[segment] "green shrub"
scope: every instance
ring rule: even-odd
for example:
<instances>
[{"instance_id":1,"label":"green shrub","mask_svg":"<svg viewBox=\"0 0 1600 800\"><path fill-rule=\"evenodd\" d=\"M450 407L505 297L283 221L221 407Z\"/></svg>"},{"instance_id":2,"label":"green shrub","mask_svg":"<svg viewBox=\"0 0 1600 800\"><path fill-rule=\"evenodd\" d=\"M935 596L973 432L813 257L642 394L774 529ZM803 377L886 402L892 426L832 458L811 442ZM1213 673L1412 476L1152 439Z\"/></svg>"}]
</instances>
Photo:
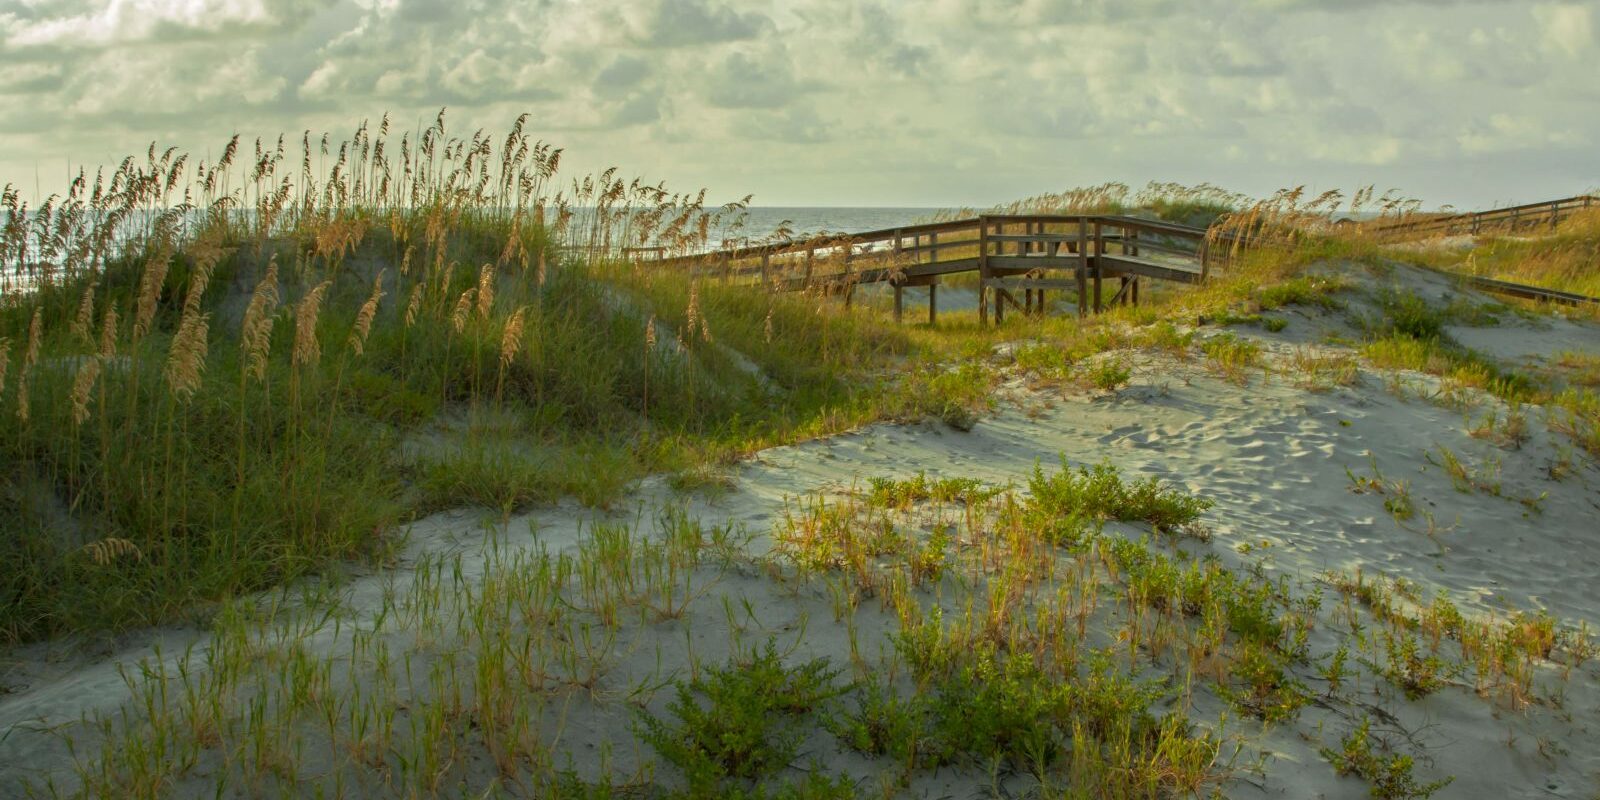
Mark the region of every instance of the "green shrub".
<instances>
[{"instance_id":1,"label":"green shrub","mask_svg":"<svg viewBox=\"0 0 1600 800\"><path fill-rule=\"evenodd\" d=\"M773 642L768 641L763 650L751 653L749 659L730 661L724 668L712 668L690 683L679 681L668 711L676 722L670 722L641 711L636 733L664 759L683 773L692 797L718 797L752 782L758 783L787 766L796 754L803 731L800 722L841 690L832 685L837 673L823 657L792 668L784 666Z\"/></svg>"},{"instance_id":2,"label":"green shrub","mask_svg":"<svg viewBox=\"0 0 1600 800\"><path fill-rule=\"evenodd\" d=\"M1144 521L1161 531L1170 531L1193 522L1215 503L1206 499L1193 497L1154 478L1125 482L1115 467L1107 463L1073 469L1062 456L1060 472L1047 476L1037 464L1029 481L1029 509L1046 518L1068 518L1079 516L1095 520Z\"/></svg>"}]
</instances>

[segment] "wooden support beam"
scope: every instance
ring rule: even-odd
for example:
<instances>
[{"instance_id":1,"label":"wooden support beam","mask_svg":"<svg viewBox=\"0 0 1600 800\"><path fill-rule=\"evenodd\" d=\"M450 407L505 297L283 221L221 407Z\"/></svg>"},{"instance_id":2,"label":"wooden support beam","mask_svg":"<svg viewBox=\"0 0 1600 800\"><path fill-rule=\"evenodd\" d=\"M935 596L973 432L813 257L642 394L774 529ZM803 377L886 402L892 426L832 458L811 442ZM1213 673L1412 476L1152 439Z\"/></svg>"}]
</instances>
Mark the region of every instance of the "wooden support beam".
<instances>
[{"instance_id":1,"label":"wooden support beam","mask_svg":"<svg viewBox=\"0 0 1600 800\"><path fill-rule=\"evenodd\" d=\"M991 276L988 262L989 236L989 225L987 216L980 216L979 220L978 267L980 278L978 305L980 328L988 325L988 289L986 283Z\"/></svg>"},{"instance_id":2,"label":"wooden support beam","mask_svg":"<svg viewBox=\"0 0 1600 800\"><path fill-rule=\"evenodd\" d=\"M1070 243L1069 248L1076 247L1078 258L1076 278L1078 297L1078 313L1081 318L1087 315L1087 281L1089 265L1087 249L1080 245L1088 237L1088 224L1086 218L1080 217L1078 221L1079 239L1078 243Z\"/></svg>"},{"instance_id":3,"label":"wooden support beam","mask_svg":"<svg viewBox=\"0 0 1600 800\"><path fill-rule=\"evenodd\" d=\"M1099 314L1102 310L1102 276L1101 257L1105 254L1104 241L1101 237L1102 229L1101 223L1098 219L1093 223L1094 251L1096 257L1094 261L1093 284L1094 312Z\"/></svg>"},{"instance_id":4,"label":"wooden support beam","mask_svg":"<svg viewBox=\"0 0 1600 800\"><path fill-rule=\"evenodd\" d=\"M937 293L939 285L936 281L928 285L928 320L930 327L936 326L937 322Z\"/></svg>"},{"instance_id":5,"label":"wooden support beam","mask_svg":"<svg viewBox=\"0 0 1600 800\"><path fill-rule=\"evenodd\" d=\"M893 286L894 300L894 317L896 322L901 323L903 316L903 286L897 283Z\"/></svg>"}]
</instances>

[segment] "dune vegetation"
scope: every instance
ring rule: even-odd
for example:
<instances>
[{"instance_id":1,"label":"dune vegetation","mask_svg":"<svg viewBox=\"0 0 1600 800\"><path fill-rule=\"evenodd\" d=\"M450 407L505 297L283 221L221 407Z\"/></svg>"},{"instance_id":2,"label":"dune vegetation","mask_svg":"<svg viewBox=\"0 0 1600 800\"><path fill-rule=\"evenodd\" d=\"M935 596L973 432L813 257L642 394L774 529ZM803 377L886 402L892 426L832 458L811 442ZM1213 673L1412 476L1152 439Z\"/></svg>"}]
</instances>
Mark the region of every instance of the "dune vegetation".
<instances>
[{"instance_id":1,"label":"dune vegetation","mask_svg":"<svg viewBox=\"0 0 1600 800\"><path fill-rule=\"evenodd\" d=\"M852 797L961 792L1044 797L1199 797L1270 776L1272 748L1314 759L1326 784L1380 797L1426 797L1449 786L1412 711L1445 695L1461 719L1523 719L1550 765L1597 676L1588 623L1510 598L1461 597L1332 556L1296 561L1283 516L1248 517L1273 476L1248 432L1199 421L1164 432L1239 447L1203 480L1111 463L1142 417L1215 402L1214 417L1257 396L1286 414L1284 452L1337 453L1345 426L1382 444L1426 423L1439 439L1404 463L1340 464L1293 521L1339 548L1380 521L1404 541L1384 567L1443 570L1456 530L1432 496L1470 505L1500 526L1579 520L1600 447L1595 354L1576 350L1536 363L1473 350L1458 335L1515 320L1549 326L1568 321L1465 293L1422 263L1597 293L1580 267L1600 235L1589 217L1536 240L1487 240L1459 257L1386 245L1326 222L1333 208L1409 211L1396 196L1282 193L1261 202L1209 186L1111 184L1021 200L997 213L1132 213L1209 227L1222 268L1200 287L1160 288L1098 316L1023 315L996 329L958 311L932 325L896 323L882 298L770 291L636 258L635 246L693 253L738 230L744 207L617 176L562 177L560 149L532 138L519 118L506 136L452 136L443 113L416 137L363 123L347 140L232 141L214 165L154 147L29 209L6 187L0 259L0 585L0 647L26 661L64 641L105 641L116 672L83 679L81 718L8 728L24 795L47 797L275 796ZM976 469L1009 451L880 443L870 424L958 442L987 417L1003 417L1015 451L1031 439L1097 450ZM851 431L842 455L797 449ZM1540 458L1540 484L1502 469ZM1357 411L1391 402L1401 423ZM759 489L740 489L743 467L763 472ZM869 473L881 445L896 468Z\"/></svg>"}]
</instances>

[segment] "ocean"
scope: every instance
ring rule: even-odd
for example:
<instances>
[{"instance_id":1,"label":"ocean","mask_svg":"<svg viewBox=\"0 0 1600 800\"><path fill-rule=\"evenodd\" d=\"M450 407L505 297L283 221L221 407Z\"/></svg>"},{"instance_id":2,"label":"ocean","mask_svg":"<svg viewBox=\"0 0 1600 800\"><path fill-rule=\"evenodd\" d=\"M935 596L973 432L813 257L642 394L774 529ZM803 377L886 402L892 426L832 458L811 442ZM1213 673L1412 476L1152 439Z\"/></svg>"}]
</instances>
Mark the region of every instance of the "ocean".
<instances>
[{"instance_id":1,"label":"ocean","mask_svg":"<svg viewBox=\"0 0 1600 800\"><path fill-rule=\"evenodd\" d=\"M782 227L787 227L797 236L821 233L851 233L883 229L929 221L936 215L947 210L934 207L750 207L746 213L743 227L736 236L762 239L770 236Z\"/></svg>"}]
</instances>

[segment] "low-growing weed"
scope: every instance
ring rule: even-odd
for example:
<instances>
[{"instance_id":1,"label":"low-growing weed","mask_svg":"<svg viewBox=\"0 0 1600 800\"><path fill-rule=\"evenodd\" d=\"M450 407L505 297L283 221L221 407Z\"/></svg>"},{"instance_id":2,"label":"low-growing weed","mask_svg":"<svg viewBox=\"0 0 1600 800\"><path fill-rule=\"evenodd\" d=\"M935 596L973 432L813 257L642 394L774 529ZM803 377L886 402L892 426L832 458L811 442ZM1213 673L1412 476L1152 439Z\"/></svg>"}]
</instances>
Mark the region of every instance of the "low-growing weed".
<instances>
[{"instance_id":1,"label":"low-growing weed","mask_svg":"<svg viewBox=\"0 0 1600 800\"><path fill-rule=\"evenodd\" d=\"M1092 467L1081 466L1074 470L1062 457L1060 472L1047 476L1037 464L1028 485L1030 508L1048 517L1065 518L1079 516L1095 520L1143 521L1164 532L1174 531L1197 520L1214 502L1208 499L1194 497L1179 489L1168 486L1154 477L1130 482L1124 480L1118 470L1108 462Z\"/></svg>"},{"instance_id":2,"label":"low-growing weed","mask_svg":"<svg viewBox=\"0 0 1600 800\"><path fill-rule=\"evenodd\" d=\"M1210 366L1231 382L1241 385L1248 383L1247 369L1259 366L1262 362L1262 348L1260 344L1241 338L1230 333L1225 333L1211 338L1202 343L1202 350L1206 353Z\"/></svg>"},{"instance_id":3,"label":"low-growing weed","mask_svg":"<svg viewBox=\"0 0 1600 800\"><path fill-rule=\"evenodd\" d=\"M1341 749L1322 748L1321 753L1341 775L1353 775L1371 782L1371 797L1386 800L1424 800L1452 782L1453 776L1427 783L1419 783L1413 774L1414 762L1410 756L1398 754L1382 754L1375 750L1370 733L1370 718L1367 718L1341 742Z\"/></svg>"},{"instance_id":4,"label":"low-growing weed","mask_svg":"<svg viewBox=\"0 0 1600 800\"><path fill-rule=\"evenodd\" d=\"M675 723L641 711L636 733L664 759L683 773L692 797L719 797L742 785L736 781L759 782L789 765L798 751L801 731L796 723L841 690L832 683L839 673L823 657L795 667L785 667L773 641L768 641L762 650L750 653L748 658L731 660L724 668L710 668L689 683L679 681L668 709Z\"/></svg>"}]
</instances>

